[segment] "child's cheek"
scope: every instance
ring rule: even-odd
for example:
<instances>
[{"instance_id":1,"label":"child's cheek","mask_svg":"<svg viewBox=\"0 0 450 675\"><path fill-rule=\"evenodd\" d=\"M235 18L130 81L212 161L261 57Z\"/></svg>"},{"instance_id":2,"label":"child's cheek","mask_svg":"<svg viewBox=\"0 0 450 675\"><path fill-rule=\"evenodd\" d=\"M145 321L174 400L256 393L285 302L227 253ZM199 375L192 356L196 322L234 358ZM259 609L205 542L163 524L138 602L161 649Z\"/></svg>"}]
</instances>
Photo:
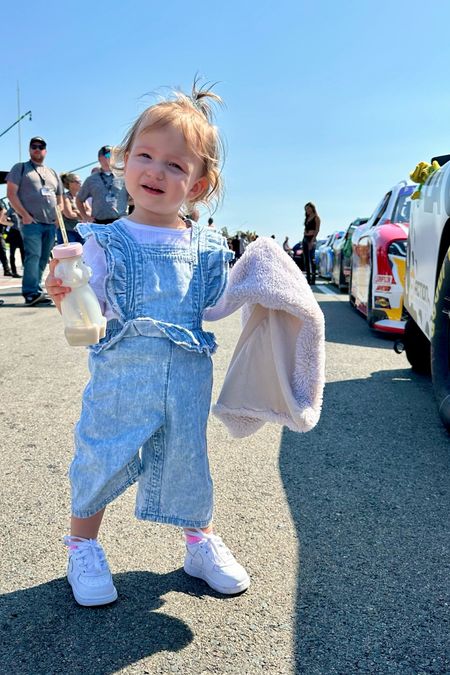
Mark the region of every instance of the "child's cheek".
<instances>
[{"instance_id":1,"label":"child's cheek","mask_svg":"<svg viewBox=\"0 0 450 675\"><path fill-rule=\"evenodd\" d=\"M133 197L134 196L133 194L134 190L132 186L132 182L129 176L129 174L126 169L124 173L124 178L125 186L129 195Z\"/></svg>"}]
</instances>

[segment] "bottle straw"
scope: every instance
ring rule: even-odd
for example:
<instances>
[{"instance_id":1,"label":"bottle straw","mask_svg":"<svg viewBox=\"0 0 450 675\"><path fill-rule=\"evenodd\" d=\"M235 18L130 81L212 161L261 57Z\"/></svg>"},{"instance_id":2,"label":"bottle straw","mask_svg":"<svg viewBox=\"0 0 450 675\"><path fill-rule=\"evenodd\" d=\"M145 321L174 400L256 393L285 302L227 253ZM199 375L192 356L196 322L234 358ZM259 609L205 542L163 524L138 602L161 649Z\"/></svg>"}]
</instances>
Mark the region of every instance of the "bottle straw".
<instances>
[{"instance_id":1,"label":"bottle straw","mask_svg":"<svg viewBox=\"0 0 450 675\"><path fill-rule=\"evenodd\" d=\"M68 245L69 243L67 234L63 218L60 209L58 205L56 205L56 215L59 227L60 228L64 244L64 245Z\"/></svg>"},{"instance_id":2,"label":"bottle straw","mask_svg":"<svg viewBox=\"0 0 450 675\"><path fill-rule=\"evenodd\" d=\"M56 205L56 215L57 219L61 232L64 244L66 247L70 243L68 239L67 233L62 215L60 209L58 205ZM79 307L78 305L79 314L85 326L91 327L91 323L87 309L85 304L81 298L79 298Z\"/></svg>"}]
</instances>

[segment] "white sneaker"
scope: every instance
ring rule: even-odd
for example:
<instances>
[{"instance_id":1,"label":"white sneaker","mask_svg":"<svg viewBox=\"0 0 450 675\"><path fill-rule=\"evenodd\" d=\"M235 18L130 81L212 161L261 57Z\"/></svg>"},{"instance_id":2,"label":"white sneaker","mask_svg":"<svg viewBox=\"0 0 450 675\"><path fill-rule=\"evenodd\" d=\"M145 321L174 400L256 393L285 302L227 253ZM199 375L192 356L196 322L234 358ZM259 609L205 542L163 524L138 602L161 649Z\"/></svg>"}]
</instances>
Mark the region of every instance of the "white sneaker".
<instances>
[{"instance_id":1,"label":"white sneaker","mask_svg":"<svg viewBox=\"0 0 450 675\"><path fill-rule=\"evenodd\" d=\"M108 604L116 600L118 596L104 552L97 540L76 538L66 535L63 542L68 546L77 546L69 552L67 575L68 581L71 586L76 601L83 606L94 606Z\"/></svg>"},{"instance_id":2,"label":"white sneaker","mask_svg":"<svg viewBox=\"0 0 450 675\"><path fill-rule=\"evenodd\" d=\"M218 535L196 531L194 536L203 536L199 542L192 544L186 544L186 555L184 565L185 572L191 576L203 579L212 588L221 594L236 594L244 591L250 586L250 579L246 571L236 560Z\"/></svg>"}]
</instances>

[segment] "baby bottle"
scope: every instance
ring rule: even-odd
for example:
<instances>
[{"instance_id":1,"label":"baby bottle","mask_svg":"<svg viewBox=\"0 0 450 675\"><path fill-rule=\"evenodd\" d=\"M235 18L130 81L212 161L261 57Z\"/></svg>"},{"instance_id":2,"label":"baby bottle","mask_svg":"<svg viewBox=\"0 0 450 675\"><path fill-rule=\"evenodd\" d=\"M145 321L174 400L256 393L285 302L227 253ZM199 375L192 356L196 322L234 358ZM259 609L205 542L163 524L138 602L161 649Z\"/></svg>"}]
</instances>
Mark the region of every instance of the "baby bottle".
<instances>
[{"instance_id":1,"label":"baby bottle","mask_svg":"<svg viewBox=\"0 0 450 675\"><path fill-rule=\"evenodd\" d=\"M101 338L105 336L106 320L102 315L100 306L97 297L88 283L92 273L89 267L84 264L81 257L83 248L80 243L59 244L53 248L53 257L59 261L54 270L54 276L62 281L63 285L71 288L71 292L66 295L61 303L61 312L65 328L65 336L70 346L86 346L98 343Z\"/></svg>"}]
</instances>

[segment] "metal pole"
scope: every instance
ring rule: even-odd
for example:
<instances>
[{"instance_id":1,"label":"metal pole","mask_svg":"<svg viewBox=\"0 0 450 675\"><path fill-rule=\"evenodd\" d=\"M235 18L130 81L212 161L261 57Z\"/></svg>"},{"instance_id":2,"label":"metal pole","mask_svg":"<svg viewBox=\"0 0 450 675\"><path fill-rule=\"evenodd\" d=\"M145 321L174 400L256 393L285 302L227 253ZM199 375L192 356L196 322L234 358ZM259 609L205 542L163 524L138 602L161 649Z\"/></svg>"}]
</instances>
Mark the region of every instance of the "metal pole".
<instances>
[{"instance_id":1,"label":"metal pole","mask_svg":"<svg viewBox=\"0 0 450 675\"><path fill-rule=\"evenodd\" d=\"M19 83L17 80L17 98L18 116L19 120L18 125L18 132L19 154L19 162L21 162L21 128L20 121L21 117L20 106L20 92Z\"/></svg>"},{"instance_id":2,"label":"metal pole","mask_svg":"<svg viewBox=\"0 0 450 675\"><path fill-rule=\"evenodd\" d=\"M20 120L27 116L29 116L30 122L31 120L32 112L30 111L25 112L22 116L6 129L1 133L0 132L0 137L2 137L4 135L11 129L20 122Z\"/></svg>"}]
</instances>

